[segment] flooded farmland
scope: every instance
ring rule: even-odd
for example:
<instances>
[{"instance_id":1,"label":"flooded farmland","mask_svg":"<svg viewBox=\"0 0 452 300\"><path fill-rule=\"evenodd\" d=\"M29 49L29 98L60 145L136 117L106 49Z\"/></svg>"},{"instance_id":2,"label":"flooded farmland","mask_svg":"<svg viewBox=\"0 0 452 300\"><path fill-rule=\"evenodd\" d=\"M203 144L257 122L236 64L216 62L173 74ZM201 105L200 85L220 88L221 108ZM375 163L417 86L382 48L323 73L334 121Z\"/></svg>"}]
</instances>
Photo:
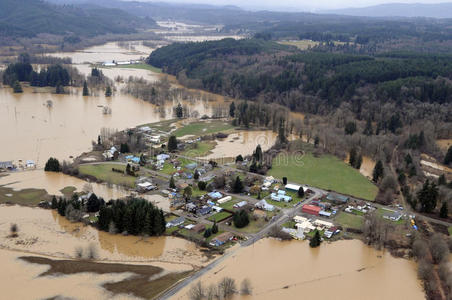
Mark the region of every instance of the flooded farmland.
<instances>
[{"instance_id":1,"label":"flooded farmland","mask_svg":"<svg viewBox=\"0 0 452 300\"><path fill-rule=\"evenodd\" d=\"M238 286L243 279L250 278L254 294L250 297L236 295L233 299L360 299L425 299L422 286L416 275L417 271L416 264L411 261L403 259L396 259L386 252L382 252L366 246L361 241L355 240L340 241L329 244L324 243L318 248L311 249L307 242L282 242L272 239L264 239L249 247L240 249L200 278L205 287L212 283L216 284L224 277L230 277L235 279ZM173 299L188 299L188 291L190 287L186 287Z\"/></svg>"},{"instance_id":2,"label":"flooded farmland","mask_svg":"<svg viewBox=\"0 0 452 300\"><path fill-rule=\"evenodd\" d=\"M10 89L0 89L0 126L7 129L0 134L3 144L0 154L0 161L11 160L15 161L32 159L41 167L50 156L63 160L69 160L69 156L76 156L91 149L91 142L96 139L102 127L121 130L143 124L172 118L173 103L169 103L164 107L159 107L128 95L117 94L110 98L102 96L94 97L83 97L81 93L59 95L47 93L33 93L31 88L27 88L23 94L13 94ZM196 110L201 114L211 114L211 107L208 102L199 101L195 103L185 103L192 111ZM105 105L112 109L112 113L108 115L103 114L102 109ZM51 108L46 104L49 99L52 103Z\"/></svg>"}]
</instances>

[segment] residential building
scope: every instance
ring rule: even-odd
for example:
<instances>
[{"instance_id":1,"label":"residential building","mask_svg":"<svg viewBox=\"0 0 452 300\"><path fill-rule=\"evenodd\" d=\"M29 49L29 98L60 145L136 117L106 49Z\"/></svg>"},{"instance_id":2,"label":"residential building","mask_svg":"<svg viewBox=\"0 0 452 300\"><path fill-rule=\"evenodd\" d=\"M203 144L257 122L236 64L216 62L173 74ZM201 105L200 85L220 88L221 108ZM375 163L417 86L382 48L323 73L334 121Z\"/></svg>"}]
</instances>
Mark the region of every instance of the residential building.
<instances>
[{"instance_id":1,"label":"residential building","mask_svg":"<svg viewBox=\"0 0 452 300\"><path fill-rule=\"evenodd\" d=\"M211 240L210 245L214 246L218 246L217 247L222 245L229 241L231 241L234 237L234 235L232 233L228 232L224 232Z\"/></svg>"},{"instance_id":2,"label":"residential building","mask_svg":"<svg viewBox=\"0 0 452 300\"><path fill-rule=\"evenodd\" d=\"M266 211L272 211L274 210L274 206L268 203L267 203L265 199L263 199L261 200L255 204L255 207Z\"/></svg>"},{"instance_id":3,"label":"residential building","mask_svg":"<svg viewBox=\"0 0 452 300\"><path fill-rule=\"evenodd\" d=\"M234 208L240 208L244 207L249 203L246 201L243 201L239 202L233 205Z\"/></svg>"},{"instance_id":4,"label":"residential building","mask_svg":"<svg viewBox=\"0 0 452 300\"><path fill-rule=\"evenodd\" d=\"M182 225L185 221L185 218L183 217L179 217L177 218L172 220L168 222L167 221L166 228L175 227L173 226L178 226Z\"/></svg>"},{"instance_id":5,"label":"residential building","mask_svg":"<svg viewBox=\"0 0 452 300\"><path fill-rule=\"evenodd\" d=\"M288 196L285 191L281 190L280 190L276 193L272 193L271 195L271 199L278 202L290 202L292 199L292 197Z\"/></svg>"}]
</instances>

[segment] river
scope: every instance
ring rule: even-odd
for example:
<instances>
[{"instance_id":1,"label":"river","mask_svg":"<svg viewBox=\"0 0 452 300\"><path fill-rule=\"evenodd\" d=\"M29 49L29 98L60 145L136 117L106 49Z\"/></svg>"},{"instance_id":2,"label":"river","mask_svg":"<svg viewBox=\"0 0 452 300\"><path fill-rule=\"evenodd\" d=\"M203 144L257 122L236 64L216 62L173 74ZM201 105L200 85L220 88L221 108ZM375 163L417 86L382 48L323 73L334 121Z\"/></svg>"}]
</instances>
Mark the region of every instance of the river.
<instances>
[{"instance_id":1,"label":"river","mask_svg":"<svg viewBox=\"0 0 452 300\"><path fill-rule=\"evenodd\" d=\"M253 290L253 296L236 296L232 299L334 299L338 300L389 299L425 299L421 283L417 278L417 265L412 261L392 257L388 252L381 252L365 245L359 240L344 240L328 244L324 242L319 248L311 249L307 242L294 241L284 242L272 239L264 239L249 247L239 249L231 256L200 278L203 285L216 284L224 277L230 277L235 279L238 289L242 280L246 278L250 279ZM188 293L190 285L179 292L173 299L188 299Z\"/></svg>"}]
</instances>

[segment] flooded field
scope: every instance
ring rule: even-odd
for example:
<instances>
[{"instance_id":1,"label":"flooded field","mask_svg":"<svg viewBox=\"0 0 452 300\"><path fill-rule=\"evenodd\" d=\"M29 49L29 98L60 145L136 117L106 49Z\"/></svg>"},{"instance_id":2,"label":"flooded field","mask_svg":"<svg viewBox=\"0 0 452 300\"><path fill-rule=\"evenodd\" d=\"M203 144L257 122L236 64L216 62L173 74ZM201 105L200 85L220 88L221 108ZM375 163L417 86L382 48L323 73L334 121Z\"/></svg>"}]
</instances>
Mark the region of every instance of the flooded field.
<instances>
[{"instance_id":1,"label":"flooded field","mask_svg":"<svg viewBox=\"0 0 452 300\"><path fill-rule=\"evenodd\" d=\"M436 141L438 145L443 151L447 151L450 146L452 146L452 139L440 139Z\"/></svg>"},{"instance_id":2,"label":"flooded field","mask_svg":"<svg viewBox=\"0 0 452 300\"><path fill-rule=\"evenodd\" d=\"M33 160L42 167L50 156L63 160L69 160L71 155L75 157L82 153L90 150L92 141L96 140L101 128L108 128L121 130L143 124L172 118L172 109L175 104L169 103L164 107L159 107L131 96L118 93L111 98L107 98L102 95L97 97L83 97L80 90L73 94L58 95L47 93L33 93L31 88L26 88L24 94L14 94L8 89L0 89L0 126L8 130L2 130L0 136L3 146L0 151L0 161L11 160ZM195 103L185 103L191 111L198 111L200 115L212 113L211 106L208 102L199 101ZM104 115L102 111L103 106L109 106L113 112L109 115ZM51 108L46 104L49 99L52 103Z\"/></svg>"},{"instance_id":3,"label":"flooded field","mask_svg":"<svg viewBox=\"0 0 452 300\"><path fill-rule=\"evenodd\" d=\"M103 289L101 285L108 282L115 282L120 281L132 275L130 274L106 274L80 273L71 275L59 276L51 276L39 277L39 275L47 270L48 266L44 265L30 264L18 258L28 254L15 251L0 250L0 259L3 270L0 274L0 280L2 283L2 295L8 299L21 299L25 300L32 299L47 299L61 295L73 299L112 299L116 300L123 299L138 299L130 295L123 294L119 296L115 296Z\"/></svg>"},{"instance_id":4,"label":"flooded field","mask_svg":"<svg viewBox=\"0 0 452 300\"><path fill-rule=\"evenodd\" d=\"M271 239L264 239L249 247L240 249L231 256L200 278L203 285L207 286L212 283L216 284L225 276L234 278L239 288L242 280L246 278L250 279L254 294L250 297L237 296L233 299L360 299L425 299L421 283L417 279L417 270L415 262L394 258L388 253L382 252L366 246L359 240L340 241L329 244L324 243L318 248L313 249L309 247L308 243L295 241L283 242ZM189 286L173 297L175 299L188 299Z\"/></svg>"},{"instance_id":5,"label":"flooded field","mask_svg":"<svg viewBox=\"0 0 452 300\"><path fill-rule=\"evenodd\" d=\"M112 42L97 46L90 47L85 49L73 52L64 52L50 53L47 55L61 58L70 57L73 64L97 63L111 61L123 61L138 60L147 57L155 49L144 46L141 41L135 41L131 42Z\"/></svg>"},{"instance_id":6,"label":"flooded field","mask_svg":"<svg viewBox=\"0 0 452 300\"><path fill-rule=\"evenodd\" d=\"M258 145L261 145L263 151L265 151L272 147L275 143L277 138L277 134L269 130L265 131L259 130L261 131L243 131L235 133L230 134L227 138L223 139L217 139L216 141L217 145L215 147L212 151L208 156L202 157L208 159L214 159L231 157L235 157L239 155L251 155Z\"/></svg>"},{"instance_id":7,"label":"flooded field","mask_svg":"<svg viewBox=\"0 0 452 300\"><path fill-rule=\"evenodd\" d=\"M367 178L372 178L373 171L376 163L373 159L367 156L363 156L362 159L363 159L362 162L359 172L364 176L369 177ZM347 153L347 158L343 161L348 164L349 162L349 156Z\"/></svg>"},{"instance_id":8,"label":"flooded field","mask_svg":"<svg viewBox=\"0 0 452 300\"><path fill-rule=\"evenodd\" d=\"M60 173L48 172L41 170L28 171L11 173L8 176L0 177L0 185L18 190L29 189L45 189L49 195L62 195L61 190L66 187L75 187L77 192L94 192L98 197L102 197L106 200L123 198L129 196L131 192L119 186L94 183L89 183L81 179ZM170 211L170 204L168 199L160 195L156 194L157 195L138 195L152 202L165 211Z\"/></svg>"},{"instance_id":9,"label":"flooded field","mask_svg":"<svg viewBox=\"0 0 452 300\"><path fill-rule=\"evenodd\" d=\"M141 262L153 262L157 265L173 271L179 270L184 271L204 265L207 261L206 257L202 254L194 243L176 237L152 237L146 238L134 236L113 235L79 223L72 223L65 218L58 215L56 211L36 208L0 205L0 248L25 252L32 254L44 255L52 257L67 258L75 258L75 248L80 247L84 249L93 244L98 254L98 259L102 261ZM8 238L11 223L17 224L19 229L19 236L15 238Z\"/></svg>"}]
</instances>

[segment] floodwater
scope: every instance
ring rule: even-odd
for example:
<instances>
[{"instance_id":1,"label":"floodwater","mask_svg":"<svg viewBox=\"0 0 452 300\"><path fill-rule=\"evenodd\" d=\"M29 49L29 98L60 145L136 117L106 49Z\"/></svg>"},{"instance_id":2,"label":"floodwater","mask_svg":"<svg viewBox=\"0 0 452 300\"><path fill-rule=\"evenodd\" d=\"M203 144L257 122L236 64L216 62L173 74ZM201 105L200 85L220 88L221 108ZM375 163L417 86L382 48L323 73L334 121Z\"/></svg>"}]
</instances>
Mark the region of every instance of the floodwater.
<instances>
[{"instance_id":1,"label":"floodwater","mask_svg":"<svg viewBox=\"0 0 452 300\"><path fill-rule=\"evenodd\" d=\"M367 156L363 156L362 159L362 163L359 171L362 175L367 177L368 178L372 178L373 170L375 166L376 162L371 158ZM343 161L348 164L349 162L349 154L347 154L347 158Z\"/></svg>"},{"instance_id":2,"label":"floodwater","mask_svg":"<svg viewBox=\"0 0 452 300\"><path fill-rule=\"evenodd\" d=\"M195 244L183 239L172 237L147 237L113 235L79 223L72 223L65 218L58 215L56 211L37 208L0 205L0 248L25 252L35 254L61 258L74 258L77 246L85 249L90 245L95 245L98 253L98 259L102 261L141 262L152 262L159 266L172 271L185 271L205 264L208 260L199 250ZM17 238L8 238L11 223L17 224L19 229Z\"/></svg>"},{"instance_id":3,"label":"floodwater","mask_svg":"<svg viewBox=\"0 0 452 300\"><path fill-rule=\"evenodd\" d=\"M97 63L115 61L122 61L139 60L147 57L154 49L143 45L141 41L133 41L131 42L112 42L101 45L91 47L81 50L73 52L64 52L50 53L47 55L62 58L70 57L73 64Z\"/></svg>"},{"instance_id":4,"label":"floodwater","mask_svg":"<svg viewBox=\"0 0 452 300\"><path fill-rule=\"evenodd\" d=\"M0 161L34 160L38 166L43 166L49 157L55 157L61 160L69 160L71 156L75 157L91 149L91 142L96 140L102 128L116 129L121 130L143 124L172 118L172 109L175 104L171 103L159 108L152 104L133 97L129 95L115 94L112 98L107 98L102 95L95 97L83 97L80 90L73 89L73 94L58 95L47 93L33 93L33 88L26 88L24 94L13 94L9 88L0 89L0 127L4 129L0 134L2 145L0 149ZM194 103L185 103L191 111L198 111L200 115L212 113L212 105L204 101L198 101ZM103 114L102 109L103 105L111 108L112 113L108 115ZM48 100L52 100L52 107L46 105Z\"/></svg>"},{"instance_id":5,"label":"floodwater","mask_svg":"<svg viewBox=\"0 0 452 300\"><path fill-rule=\"evenodd\" d=\"M440 139L436 141L438 145L443 151L447 151L450 146L451 148L452 144L452 139Z\"/></svg>"},{"instance_id":6,"label":"floodwater","mask_svg":"<svg viewBox=\"0 0 452 300\"><path fill-rule=\"evenodd\" d=\"M366 246L361 241L355 240L340 241L329 244L323 243L320 248L313 249L309 247L308 242L301 242L297 241L283 242L272 239L264 239L249 247L240 249L230 257L211 270L200 278L203 285L207 286L212 283L216 284L224 277L232 277L236 282L239 289L242 279L249 278L253 289L253 295L249 297L235 296L234 299L334 299L338 300L389 299L425 299L423 288L417 277L417 265L412 261L394 258L388 252L382 252ZM187 299L190 286L185 288L176 295L173 299Z\"/></svg>"},{"instance_id":7,"label":"floodwater","mask_svg":"<svg viewBox=\"0 0 452 300\"><path fill-rule=\"evenodd\" d=\"M212 151L212 153L202 158L213 159L235 157L239 155L251 155L258 145L261 145L262 150L265 151L272 147L275 143L277 139L277 135L275 132L268 130L264 131L261 130L257 131L242 131L235 133L230 134L227 138L223 139L217 139L216 141L217 145L215 147Z\"/></svg>"},{"instance_id":8,"label":"floodwater","mask_svg":"<svg viewBox=\"0 0 452 300\"><path fill-rule=\"evenodd\" d=\"M82 273L68 275L39 277L40 274L46 271L49 267L45 265L31 264L24 261L18 258L29 254L14 251L0 250L0 259L2 266L2 272L0 272L0 280L2 283L2 296L6 299L20 299L24 300L33 299L49 299L58 296L62 296L72 299L112 299L116 300L123 299L138 299L129 295L123 294L115 296L103 289L101 285L107 282L116 282L121 281L132 275L127 273L117 274L104 274Z\"/></svg>"},{"instance_id":9,"label":"floodwater","mask_svg":"<svg viewBox=\"0 0 452 300\"><path fill-rule=\"evenodd\" d=\"M98 197L102 197L106 200L123 198L129 196L131 192L119 186L94 183L89 183L78 178L60 173L50 172L46 172L42 170L32 170L28 171L10 173L6 176L0 177L0 185L18 190L33 188L38 189L45 189L49 195L62 195L61 190L66 187L75 187L77 192L85 191L86 192L94 192ZM167 198L157 194L153 195L138 195L150 201L163 210L169 212L170 210L170 204L168 198Z\"/></svg>"}]
</instances>

